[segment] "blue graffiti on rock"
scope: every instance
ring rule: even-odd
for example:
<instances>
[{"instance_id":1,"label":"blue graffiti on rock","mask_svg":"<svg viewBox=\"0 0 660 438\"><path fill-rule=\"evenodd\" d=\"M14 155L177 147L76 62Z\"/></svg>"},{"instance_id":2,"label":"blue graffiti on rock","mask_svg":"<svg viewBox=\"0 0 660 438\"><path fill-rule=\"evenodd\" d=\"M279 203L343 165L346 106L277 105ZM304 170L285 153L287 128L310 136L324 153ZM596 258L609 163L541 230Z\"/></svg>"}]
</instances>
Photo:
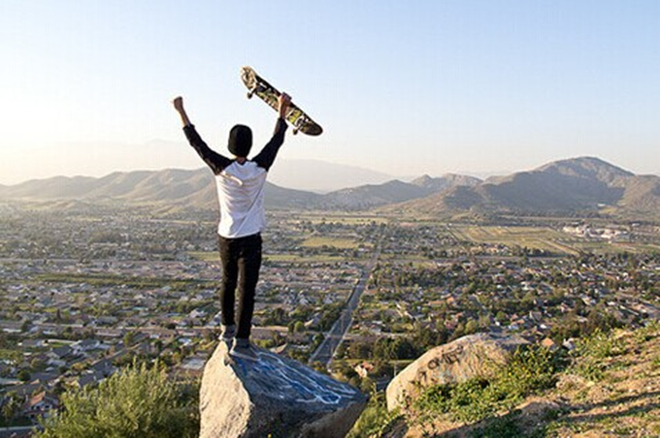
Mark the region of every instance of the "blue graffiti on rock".
<instances>
[{"instance_id":1,"label":"blue graffiti on rock","mask_svg":"<svg viewBox=\"0 0 660 438\"><path fill-rule=\"evenodd\" d=\"M283 400L289 400L299 403L321 403L327 405L336 405L360 397L360 393L354 388L309 368L293 360L281 357L273 353L260 349L257 353L259 361L242 360L238 358L234 359L235 369L238 373L250 378L244 380L254 386L255 392L266 394L271 397Z\"/></svg>"}]
</instances>

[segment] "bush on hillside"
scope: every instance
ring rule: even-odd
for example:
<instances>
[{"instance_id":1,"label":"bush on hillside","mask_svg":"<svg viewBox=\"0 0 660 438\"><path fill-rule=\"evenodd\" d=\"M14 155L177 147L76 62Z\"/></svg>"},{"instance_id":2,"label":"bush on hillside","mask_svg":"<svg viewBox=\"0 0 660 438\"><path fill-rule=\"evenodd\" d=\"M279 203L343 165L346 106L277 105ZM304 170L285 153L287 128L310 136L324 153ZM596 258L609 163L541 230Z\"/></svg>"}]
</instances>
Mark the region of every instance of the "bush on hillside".
<instances>
[{"instance_id":1,"label":"bush on hillside","mask_svg":"<svg viewBox=\"0 0 660 438\"><path fill-rule=\"evenodd\" d=\"M63 411L44 421L44 431L36 436L40 438L81 438L86 437L139 438L167 438L196 437L199 430L198 410L195 396L196 392L186 393L182 387L171 380L163 368L157 364L149 369L146 364L137 366L134 362L133 366L121 371L100 383L97 387L74 390L64 393L62 397Z\"/></svg>"},{"instance_id":2,"label":"bush on hillside","mask_svg":"<svg viewBox=\"0 0 660 438\"><path fill-rule=\"evenodd\" d=\"M534 346L520 348L514 352L506 366L500 369L490 378L476 377L463 382L435 386L428 389L413 404L414 409L422 415L449 414L454 420L470 422L481 420L501 410L511 409L528 395L553 386L555 378L555 373L559 365L559 357L543 347Z\"/></svg>"}]
</instances>

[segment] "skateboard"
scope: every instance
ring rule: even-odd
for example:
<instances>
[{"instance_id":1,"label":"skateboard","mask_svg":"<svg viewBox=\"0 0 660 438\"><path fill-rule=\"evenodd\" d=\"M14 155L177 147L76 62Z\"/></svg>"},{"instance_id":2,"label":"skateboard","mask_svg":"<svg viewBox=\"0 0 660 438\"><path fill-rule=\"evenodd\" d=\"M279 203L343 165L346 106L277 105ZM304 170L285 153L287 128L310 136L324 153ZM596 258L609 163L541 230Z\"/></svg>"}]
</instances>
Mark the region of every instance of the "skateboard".
<instances>
[{"instance_id":1,"label":"skateboard","mask_svg":"<svg viewBox=\"0 0 660 438\"><path fill-rule=\"evenodd\" d=\"M250 67L246 66L241 68L241 78L243 82L248 89L247 97L252 98L255 94L277 112L278 110L278 100L281 92L271 85L261 77ZM299 131L312 136L319 136L324 130L303 111L298 106L291 102L286 115L286 119L294 128L293 133L297 134Z\"/></svg>"}]
</instances>

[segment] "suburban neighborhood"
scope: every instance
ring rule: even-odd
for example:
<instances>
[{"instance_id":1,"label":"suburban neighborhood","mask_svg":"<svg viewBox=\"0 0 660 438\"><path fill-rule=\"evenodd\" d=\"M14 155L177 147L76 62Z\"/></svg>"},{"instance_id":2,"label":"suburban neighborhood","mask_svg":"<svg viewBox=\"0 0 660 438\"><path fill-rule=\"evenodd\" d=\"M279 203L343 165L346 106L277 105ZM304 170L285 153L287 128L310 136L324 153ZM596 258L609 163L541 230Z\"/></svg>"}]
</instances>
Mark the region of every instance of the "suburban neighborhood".
<instances>
[{"instance_id":1,"label":"suburban neighborhood","mask_svg":"<svg viewBox=\"0 0 660 438\"><path fill-rule=\"evenodd\" d=\"M258 287L253 332L256 344L294 358L368 390L373 386L380 390L401 367L430 348L478 331L512 331L550 346L567 345L582 332L598 327L639 326L660 317L660 253L645 250L659 241L657 229L643 225L628 227L627 238L605 243L601 236L575 235L569 224L547 225L545 237L539 237L539 224L509 226L462 224L370 216L276 212L269 217L265 258ZM6 204L0 219L0 420L5 427L30 428L59 407L59 396L67 389L95 385L128 364L159 361L181 382L194 385L200 378L205 363L217 343L220 315L217 294L219 268L213 219L184 214L168 219L157 218L136 210L107 216L99 212L51 214ZM339 337L321 356L314 354L327 336ZM515 234L525 232L536 237L528 241ZM607 245L627 245L628 250Z\"/></svg>"}]
</instances>

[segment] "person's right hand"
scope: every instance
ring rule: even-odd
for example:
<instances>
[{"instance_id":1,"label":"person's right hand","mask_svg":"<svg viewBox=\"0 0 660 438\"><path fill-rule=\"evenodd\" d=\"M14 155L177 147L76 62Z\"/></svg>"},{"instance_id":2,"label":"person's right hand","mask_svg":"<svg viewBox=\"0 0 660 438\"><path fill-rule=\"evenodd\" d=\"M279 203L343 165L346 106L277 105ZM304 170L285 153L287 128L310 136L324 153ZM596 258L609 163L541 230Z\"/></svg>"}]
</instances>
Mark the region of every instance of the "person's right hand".
<instances>
[{"instance_id":1,"label":"person's right hand","mask_svg":"<svg viewBox=\"0 0 660 438\"><path fill-rule=\"evenodd\" d=\"M181 96L177 96L179 97L174 98L172 102L173 105L176 110L180 112L183 110L183 99Z\"/></svg>"}]
</instances>

